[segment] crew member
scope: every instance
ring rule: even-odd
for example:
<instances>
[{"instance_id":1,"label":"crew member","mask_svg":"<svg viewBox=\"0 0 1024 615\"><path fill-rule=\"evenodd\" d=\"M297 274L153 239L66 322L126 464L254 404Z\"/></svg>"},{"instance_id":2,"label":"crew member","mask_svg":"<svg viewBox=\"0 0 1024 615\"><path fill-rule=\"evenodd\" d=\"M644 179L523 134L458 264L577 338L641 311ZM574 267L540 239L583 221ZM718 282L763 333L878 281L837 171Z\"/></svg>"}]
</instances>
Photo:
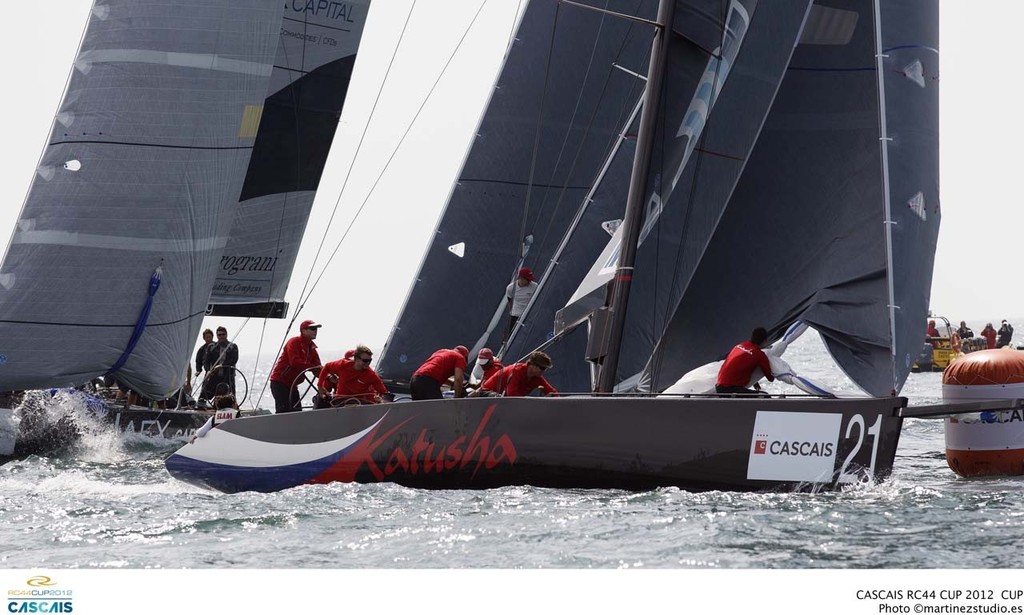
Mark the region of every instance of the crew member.
<instances>
[{"instance_id":1,"label":"crew member","mask_svg":"<svg viewBox=\"0 0 1024 615\"><path fill-rule=\"evenodd\" d=\"M382 395L389 393L386 386L370 366L372 359L372 351L364 345L360 345L355 348L351 358L344 358L326 363L321 370L318 382L319 393L322 400L330 400L329 405L336 406L341 405L351 400L363 404L380 403Z\"/></svg>"},{"instance_id":2,"label":"crew member","mask_svg":"<svg viewBox=\"0 0 1024 615\"><path fill-rule=\"evenodd\" d=\"M235 369L239 356L239 351L236 344L228 340L228 333L225 327L221 326L216 329L217 341L207 345L204 360L204 364L207 374L201 397L207 399L212 397L219 384L226 383L230 388L231 392L235 393Z\"/></svg>"},{"instance_id":3,"label":"crew member","mask_svg":"<svg viewBox=\"0 0 1024 615\"><path fill-rule=\"evenodd\" d=\"M453 381L453 387L456 397L462 397L464 393L464 371L466 367L469 351L465 346L460 345L452 349L441 349L435 352L414 372L410 384L411 400L439 399L443 397L440 388L450 377Z\"/></svg>"},{"instance_id":4,"label":"crew member","mask_svg":"<svg viewBox=\"0 0 1024 615\"><path fill-rule=\"evenodd\" d=\"M747 388L755 369L760 368L768 381L774 381L769 360L760 347L767 339L767 331L762 327L757 327L752 332L750 339L735 346L725 360L719 371L716 384L716 392L720 394L731 393L756 395L760 392Z\"/></svg>"},{"instance_id":5,"label":"crew member","mask_svg":"<svg viewBox=\"0 0 1024 615\"><path fill-rule=\"evenodd\" d=\"M312 320L304 320L300 325L300 335L292 337L286 342L281 355L276 363L269 379L271 391L275 401L275 413L283 413L301 410L301 400L296 380L303 371L315 367L314 373L319 374L321 362L314 341L317 336L318 330L322 325Z\"/></svg>"},{"instance_id":6,"label":"crew member","mask_svg":"<svg viewBox=\"0 0 1024 615\"><path fill-rule=\"evenodd\" d=\"M506 287L506 297L509 303L509 309L510 319L507 332L506 337L511 333L519 319L523 314L538 286L534 280L534 276L531 269L527 267L522 267L519 271L516 281Z\"/></svg>"},{"instance_id":7,"label":"crew member","mask_svg":"<svg viewBox=\"0 0 1024 615\"><path fill-rule=\"evenodd\" d=\"M493 351L489 348L485 348L480 349L474 368L472 372L471 383L466 386L469 388L477 388L491 376L504 367L502 363L494 358Z\"/></svg>"},{"instance_id":8,"label":"crew member","mask_svg":"<svg viewBox=\"0 0 1024 615\"><path fill-rule=\"evenodd\" d=\"M538 388L543 389L545 395L558 396L558 391L542 375L544 371L552 366L552 361L546 353L539 351L534 351L528 357L526 362L514 364L503 368L489 377L481 386L479 393L484 395L525 396L529 395Z\"/></svg>"},{"instance_id":9,"label":"crew member","mask_svg":"<svg viewBox=\"0 0 1024 615\"><path fill-rule=\"evenodd\" d=\"M212 343L213 345L214 332L210 329L205 329L202 333L203 340L197 349L195 357L195 377L198 378L205 368L207 350ZM199 399L208 399L202 395L204 391L201 388ZM191 393L191 375L190 373L188 387Z\"/></svg>"}]
</instances>

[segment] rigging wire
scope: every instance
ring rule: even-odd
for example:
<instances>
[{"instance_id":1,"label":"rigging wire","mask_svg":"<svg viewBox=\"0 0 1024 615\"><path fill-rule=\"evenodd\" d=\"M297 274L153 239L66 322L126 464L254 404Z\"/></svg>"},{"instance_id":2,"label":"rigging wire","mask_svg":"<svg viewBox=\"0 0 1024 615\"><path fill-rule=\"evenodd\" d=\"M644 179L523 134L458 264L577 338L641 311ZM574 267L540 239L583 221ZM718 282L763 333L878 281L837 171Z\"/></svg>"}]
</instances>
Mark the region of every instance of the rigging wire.
<instances>
[{"instance_id":1,"label":"rigging wire","mask_svg":"<svg viewBox=\"0 0 1024 615\"><path fill-rule=\"evenodd\" d=\"M687 200L678 235L681 239L685 239L690 223L690 215L697 197L698 185L697 181L704 160L707 143L718 90L721 86L722 55L725 50L728 31L727 17L728 3L722 1L720 17L722 31L718 55L712 50L707 50L708 55L718 59L711 89L711 104L707 112L699 140L701 144L693 149L694 160ZM665 305L664 316L665 321L659 325L658 320L658 307L659 299L657 293L652 304L650 339L656 340L648 360L651 385L656 384L664 363L665 352L655 352L671 321L674 313L678 306ZM683 262L681 256L686 242L680 239L677 243L676 253L670 261L675 263L668 292L668 300L678 295L680 303L682 298L680 293L685 284L680 278ZM660 254L661 235L664 225L658 223L658 230L656 234L656 254ZM661 288L657 278L659 268L655 267L655 289ZM689 276L691 279L699 261L692 264ZM704 239L705 250L713 234L713 230L711 235ZM661 202L663 213L667 203ZM662 144L663 152L665 144L664 139ZM665 165L664 155L661 163ZM685 287L690 283L688 278Z\"/></svg>"},{"instance_id":2,"label":"rigging wire","mask_svg":"<svg viewBox=\"0 0 1024 615\"><path fill-rule=\"evenodd\" d=\"M345 229L317 277L312 281L315 265L322 252L348 182L354 168L354 163L362 146L365 141L369 126L375 115L383 90L386 85L416 4L414 0L403 26L399 42L392 56L359 141L348 169L340 191L313 260L310 270L300 294L299 304L288 326L289 330L300 314L306 302L319 284L375 190L384 175L428 102L478 19L488 0L483 0L425 97L366 195ZM287 338L286 333L278 349L279 355ZM264 386L258 399L262 399L269 381ZM522 0L520 2L516 15L521 13ZM514 26L509 38L510 42L514 32Z\"/></svg>"},{"instance_id":3,"label":"rigging wire","mask_svg":"<svg viewBox=\"0 0 1024 615\"><path fill-rule=\"evenodd\" d=\"M297 92L293 85L305 76L306 44L309 24L308 13L303 12L303 36L302 53L299 66L300 72L296 75L290 71L286 72L289 79L288 87L292 100L292 109L295 126L299 125ZM268 322L268 318L264 317L257 345L256 358L252 373L252 380L255 384ZM295 184L296 191L300 191L301 174L301 146L298 131L295 131L295 146L297 155L295 157ZM284 193L285 206L281 208L281 213L279 219L275 254L279 254L285 226L284 222L287 209L287 203L290 193ZM270 278L268 282L267 303L271 303L273 299L274 282L278 272L275 266L271 271ZM284 65L289 67L288 46L283 44L281 48L285 54ZM249 322L248 317L242 326ZM261 391L260 400L265 390Z\"/></svg>"},{"instance_id":4,"label":"rigging wire","mask_svg":"<svg viewBox=\"0 0 1024 615\"><path fill-rule=\"evenodd\" d=\"M547 102L549 84L551 73L551 66L555 37L558 27L559 16L561 12L561 5L559 2L555 9L555 17L553 21L546 62L544 70L544 81L538 113L530 166L519 235L515 238L516 248L514 252L517 256L515 263L521 262L525 255L523 244L526 233L532 195L540 142L543 129L543 124L542 120ZM515 267L513 267L513 274L512 283L515 284Z\"/></svg>"},{"instance_id":5,"label":"rigging wire","mask_svg":"<svg viewBox=\"0 0 1024 615\"><path fill-rule=\"evenodd\" d=\"M301 312L308 295L306 295L306 290L309 286L315 264L322 250L332 222L337 212L340 203L341 197L350 178L356 157L365 140L369 125L374 118L382 93L395 62L398 52L416 6L416 0L413 0L400 34L399 43L395 48L393 52L383 79L380 86L359 140L353 159L353 164L350 164L327 225L322 236L313 260L314 265L311 265L309 274L306 279L303 288L300 292L299 304L296 309L286 328L286 332L283 336L276 353L275 357L279 356L288 338L288 334ZM257 399L262 400L269 382L269 377L268 377ZM264 319L263 333L266 329L266 319ZM356 215L360 213L362 208L360 208ZM262 341L260 347L262 347Z\"/></svg>"},{"instance_id":6,"label":"rigging wire","mask_svg":"<svg viewBox=\"0 0 1024 615\"><path fill-rule=\"evenodd\" d=\"M557 213L560 208L569 189L569 179L576 169L583 147L578 147L569 170L558 194L554 210L548 218L548 222L540 241L534 243L539 247L543 247L553 228ZM513 329L503 347L511 347L512 342L521 330L530 325L530 313L538 297L543 294L543 286L551 268L558 264L552 261L557 254L552 254L541 281L542 287L538 289L527 306L520 320ZM580 220L590 203L589 197L595 191L603 173L603 168L599 166L595 171L594 177L589 183L591 190L579 203L567 230L571 233L576 227L576 221ZM634 81L629 93L623 97L614 126L621 126L633 106L628 101L636 99L634 93L639 81ZM554 176L569 138L573 121L578 111L584 92L582 88L569 122L570 128L566 133L558 158L553 168L551 177L545 186L554 186ZM628 129L627 125L622 131L610 135L602 159L607 161L615 152L622 135ZM620 59L636 30L635 23L631 23L629 29L613 58ZM596 105L579 141L584 144L592 131L599 108ZM615 70L614 65L606 76L597 100L604 100L607 93ZM586 73L589 77L597 46L595 42ZM643 0L638 0L633 12L638 14ZM540 209L546 208L548 198L547 193ZM604 15L600 26L598 36L604 25ZM525 235L526 231L522 230L520 235Z\"/></svg>"},{"instance_id":7,"label":"rigging wire","mask_svg":"<svg viewBox=\"0 0 1024 615\"><path fill-rule=\"evenodd\" d=\"M400 138L398 142L371 186L371 187L343 232L341 237L313 283L309 286L309 279L312 275L312 267L306 285L300 295L300 305L293 320L298 317L298 312L326 273L331 262L336 255L382 179L414 125L442 79L481 13L487 1L483 1L452 52ZM328 231L340 203L341 196L344 192L344 184L337 200L328 225ZM346 184L354 165L350 165L345 182ZM363 142L362 137L356 151L356 157ZM321 249L328 233L325 231L324 239L321 243ZM317 250L317 258L321 250ZM309 292L305 292L308 286Z\"/></svg>"},{"instance_id":8,"label":"rigging wire","mask_svg":"<svg viewBox=\"0 0 1024 615\"><path fill-rule=\"evenodd\" d=\"M543 245L550 233L569 186L569 181L575 171L584 148L579 146L576 151L558 195L554 210L548 218L549 222L538 245ZM581 88L568 124L569 128L566 132L546 186L554 185L554 178L559 167L570 137L571 130L585 94L585 88ZM587 68L582 81L586 83L593 69L593 64L598 47L598 43L608 15L602 14L601 23L596 34ZM596 121L599 107L595 104L590 118L582 135L579 140L581 144L586 142ZM623 39L614 57L620 59L635 30L636 22L630 22L629 32ZM602 101L608 91L612 76L616 70L613 66L607 74L597 99L598 102ZM618 134L611 134L604 150L610 153L618 138ZM621 119L626 116L629 106L624 103L619 110L619 120L615 125L621 125ZM639 12L643 0L639 0L631 13L635 14ZM540 209L544 210L550 197L545 192L545 197ZM595 177L590 184L592 186L600 169L595 172ZM606 0L605 9L609 7L611 0Z\"/></svg>"}]
</instances>

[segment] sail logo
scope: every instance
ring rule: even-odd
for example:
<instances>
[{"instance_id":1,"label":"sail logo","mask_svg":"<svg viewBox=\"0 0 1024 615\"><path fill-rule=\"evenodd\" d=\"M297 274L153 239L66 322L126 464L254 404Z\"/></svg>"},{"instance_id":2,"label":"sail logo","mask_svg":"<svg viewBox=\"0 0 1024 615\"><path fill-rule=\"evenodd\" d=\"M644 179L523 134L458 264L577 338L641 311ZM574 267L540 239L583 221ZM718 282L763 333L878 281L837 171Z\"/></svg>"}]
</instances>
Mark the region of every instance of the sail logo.
<instances>
[{"instance_id":1,"label":"sail logo","mask_svg":"<svg viewBox=\"0 0 1024 615\"><path fill-rule=\"evenodd\" d=\"M27 579L25 583L30 589L8 589L7 594L7 612L12 613L73 613L73 592L69 589L53 589L58 583L48 576L39 575Z\"/></svg>"},{"instance_id":2,"label":"sail logo","mask_svg":"<svg viewBox=\"0 0 1024 615\"><path fill-rule=\"evenodd\" d=\"M359 471L365 467L376 480L383 481L399 473L415 476L424 474L463 471L471 467L471 480L482 469L491 470L503 464L513 465L518 457L516 447L508 434L495 435L487 433L486 429L497 406L492 404L487 409L470 437L463 435L448 443L441 444L428 437L426 429L422 429L410 446L410 433L402 433L389 453L379 455L377 450L386 451L383 445L391 440L411 419L407 419L378 437L379 428L375 429L351 448L335 465L328 480L339 480L351 483Z\"/></svg>"},{"instance_id":3,"label":"sail logo","mask_svg":"<svg viewBox=\"0 0 1024 615\"><path fill-rule=\"evenodd\" d=\"M230 276L240 272L273 272L278 257L240 256L223 255L221 259L221 269Z\"/></svg>"},{"instance_id":4,"label":"sail logo","mask_svg":"<svg viewBox=\"0 0 1024 615\"><path fill-rule=\"evenodd\" d=\"M819 413L758 411L750 443L747 478L753 480L829 482L834 473L842 418L842 414Z\"/></svg>"},{"instance_id":5,"label":"sail logo","mask_svg":"<svg viewBox=\"0 0 1024 615\"><path fill-rule=\"evenodd\" d=\"M293 11L319 17L322 16L326 18L349 23L354 23L354 13L355 7L348 3L329 0L291 0L291 7Z\"/></svg>"}]
</instances>

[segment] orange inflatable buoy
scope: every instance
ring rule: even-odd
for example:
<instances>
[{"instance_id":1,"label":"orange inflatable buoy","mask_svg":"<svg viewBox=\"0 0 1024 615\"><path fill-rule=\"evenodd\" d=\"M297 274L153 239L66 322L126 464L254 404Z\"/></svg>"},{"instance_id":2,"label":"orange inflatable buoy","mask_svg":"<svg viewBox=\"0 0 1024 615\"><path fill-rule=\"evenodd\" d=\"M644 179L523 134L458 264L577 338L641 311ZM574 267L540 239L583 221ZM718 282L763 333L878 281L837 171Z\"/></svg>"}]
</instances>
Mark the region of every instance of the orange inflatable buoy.
<instances>
[{"instance_id":1,"label":"orange inflatable buoy","mask_svg":"<svg viewBox=\"0 0 1024 615\"><path fill-rule=\"evenodd\" d=\"M954 415L945 419L946 462L954 472L964 477L1001 475L1016 476L1024 474L1024 410L1008 407L1007 409ZM972 352L957 359L943 372L943 399L947 401L960 401L998 399L1024 399L1024 352L1004 348Z\"/></svg>"}]
</instances>

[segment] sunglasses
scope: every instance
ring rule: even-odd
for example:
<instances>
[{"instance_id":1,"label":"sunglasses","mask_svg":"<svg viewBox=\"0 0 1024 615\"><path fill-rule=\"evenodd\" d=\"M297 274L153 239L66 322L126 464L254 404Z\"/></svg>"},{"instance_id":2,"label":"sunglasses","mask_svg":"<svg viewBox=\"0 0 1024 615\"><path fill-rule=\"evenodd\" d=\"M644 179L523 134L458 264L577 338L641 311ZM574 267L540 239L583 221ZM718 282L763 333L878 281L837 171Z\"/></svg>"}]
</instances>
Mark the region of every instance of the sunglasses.
<instances>
[{"instance_id":1,"label":"sunglasses","mask_svg":"<svg viewBox=\"0 0 1024 615\"><path fill-rule=\"evenodd\" d=\"M363 357L355 357L357 358L361 361L368 364L372 361L372 357L367 358Z\"/></svg>"}]
</instances>

